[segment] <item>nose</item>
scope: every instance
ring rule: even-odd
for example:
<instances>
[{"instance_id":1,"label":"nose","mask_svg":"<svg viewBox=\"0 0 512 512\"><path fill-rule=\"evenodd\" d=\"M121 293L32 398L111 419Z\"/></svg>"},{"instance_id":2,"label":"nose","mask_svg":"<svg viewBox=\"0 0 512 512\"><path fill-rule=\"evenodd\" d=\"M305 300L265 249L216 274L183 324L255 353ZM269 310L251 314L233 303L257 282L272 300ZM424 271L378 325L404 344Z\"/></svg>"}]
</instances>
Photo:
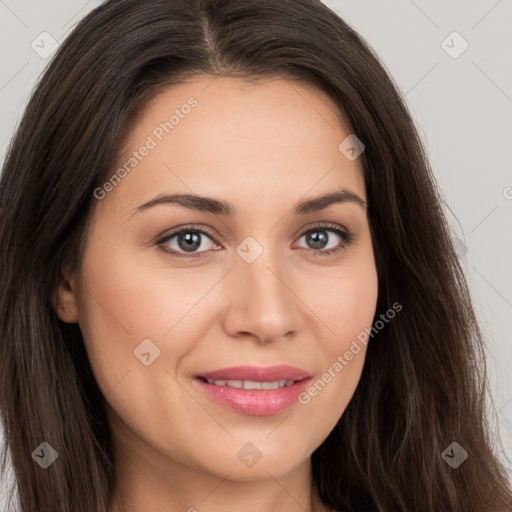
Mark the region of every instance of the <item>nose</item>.
<instances>
[{"instance_id":1,"label":"nose","mask_svg":"<svg viewBox=\"0 0 512 512\"><path fill-rule=\"evenodd\" d=\"M284 270L285 264L277 262L277 258L271 256L269 252L265 251L253 262L249 263L237 257L233 271L229 274L228 310L224 320L224 327L227 333L234 337L252 337L263 343L274 341L290 337L302 327L298 323L302 317L296 309L300 301L297 297L290 273Z\"/></svg>"}]
</instances>

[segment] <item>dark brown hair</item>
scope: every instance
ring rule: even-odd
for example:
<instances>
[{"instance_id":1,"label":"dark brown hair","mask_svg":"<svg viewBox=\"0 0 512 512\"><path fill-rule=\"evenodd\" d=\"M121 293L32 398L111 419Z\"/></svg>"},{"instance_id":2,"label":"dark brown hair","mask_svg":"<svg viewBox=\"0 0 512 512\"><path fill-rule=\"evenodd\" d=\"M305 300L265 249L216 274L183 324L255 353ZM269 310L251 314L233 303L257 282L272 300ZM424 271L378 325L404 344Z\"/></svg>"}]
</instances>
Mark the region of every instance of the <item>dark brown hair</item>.
<instances>
[{"instance_id":1,"label":"dark brown hair","mask_svg":"<svg viewBox=\"0 0 512 512\"><path fill-rule=\"evenodd\" d=\"M191 76L284 77L305 82L327 93L339 107L342 117L366 147L362 157L368 204L368 214L378 271L379 289L376 319L397 301L404 310L370 341L359 386L335 428L312 455L313 476L323 502L339 511L457 511L500 512L512 509L512 496L505 471L492 447L487 412L488 389L482 339L473 311L465 279L451 243L438 192L422 145L402 98L378 58L357 33L327 7L315 0L110 0L86 16L63 43L35 89L10 147L1 178L0 201L0 348L1 416L5 432L4 471L9 450L22 512L107 512L115 484L115 466L104 398L93 377L78 324L64 324L55 313L54 300L63 267L78 267L94 202L93 191L110 177L132 115L160 90ZM43 472L30 455L45 440L59 452L59 459ZM455 470L440 455L455 440L470 456Z\"/></svg>"}]
</instances>

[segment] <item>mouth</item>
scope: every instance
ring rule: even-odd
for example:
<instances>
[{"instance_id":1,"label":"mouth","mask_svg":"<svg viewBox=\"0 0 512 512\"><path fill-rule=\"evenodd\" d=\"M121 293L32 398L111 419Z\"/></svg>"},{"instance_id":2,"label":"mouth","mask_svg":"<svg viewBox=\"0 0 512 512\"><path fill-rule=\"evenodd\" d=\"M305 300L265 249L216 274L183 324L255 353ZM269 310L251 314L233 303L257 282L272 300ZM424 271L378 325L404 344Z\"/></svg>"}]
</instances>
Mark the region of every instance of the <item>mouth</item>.
<instances>
[{"instance_id":1,"label":"mouth","mask_svg":"<svg viewBox=\"0 0 512 512\"><path fill-rule=\"evenodd\" d=\"M214 383L217 381L233 382L232 381L240 382L259 383L278 383L278 387L282 387L289 381L299 381L311 376L308 371L291 366L285 365L278 365L265 367L250 365L231 367L202 373L195 376L205 380L210 383Z\"/></svg>"},{"instance_id":2,"label":"mouth","mask_svg":"<svg viewBox=\"0 0 512 512\"><path fill-rule=\"evenodd\" d=\"M207 379L203 377L198 377L199 380L217 386L224 386L237 389L254 390L266 390L282 388L291 386L297 382L300 382L305 379L295 380L291 379L291 380L282 379L274 381L263 381L263 382L247 380L221 380Z\"/></svg>"},{"instance_id":3,"label":"mouth","mask_svg":"<svg viewBox=\"0 0 512 512\"><path fill-rule=\"evenodd\" d=\"M225 406L243 414L267 416L279 413L297 402L298 396L303 391L311 377L308 372L293 367L280 365L272 367L262 367L248 366L228 368L198 375L193 379L206 394L218 404Z\"/></svg>"}]
</instances>

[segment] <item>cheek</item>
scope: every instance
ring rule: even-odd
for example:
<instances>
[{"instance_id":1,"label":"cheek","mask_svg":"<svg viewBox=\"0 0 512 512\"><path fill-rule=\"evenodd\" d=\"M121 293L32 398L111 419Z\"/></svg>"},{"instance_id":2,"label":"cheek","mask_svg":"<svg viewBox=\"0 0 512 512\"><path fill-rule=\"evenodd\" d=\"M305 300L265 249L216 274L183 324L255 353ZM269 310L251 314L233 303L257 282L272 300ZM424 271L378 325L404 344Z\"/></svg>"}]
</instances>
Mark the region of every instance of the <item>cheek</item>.
<instances>
[{"instance_id":1,"label":"cheek","mask_svg":"<svg viewBox=\"0 0 512 512\"><path fill-rule=\"evenodd\" d=\"M123 247L122 243L107 243L99 238L85 255L83 263L79 306L80 326L88 354L98 383L103 391L111 389L129 370L142 366L139 357L149 349L152 367L163 366L173 373L179 360L190 351L201 337L204 325L214 320L210 319L209 292L222 277L224 271L220 268L202 271L198 268L171 268L164 258L148 257L144 251Z\"/></svg>"},{"instance_id":2,"label":"cheek","mask_svg":"<svg viewBox=\"0 0 512 512\"><path fill-rule=\"evenodd\" d=\"M335 270L329 278L323 277L324 293L320 296L320 290L317 286L315 293L320 318L328 325L331 335L324 338L325 350L332 360L333 356L343 353L350 348L352 342L359 334L364 333L366 328L370 328L375 314L378 294L378 279L373 254L369 249L361 252L352 261Z\"/></svg>"},{"instance_id":3,"label":"cheek","mask_svg":"<svg viewBox=\"0 0 512 512\"><path fill-rule=\"evenodd\" d=\"M354 264L339 268L334 279L324 280L326 293L322 297L315 292L316 307L332 334L319 339L321 358L319 373L299 399L300 403L310 410L311 417L321 418L323 427L333 428L346 408L359 382L366 355L367 344L370 339L369 334L375 313L378 293L378 280L372 252L367 251Z\"/></svg>"},{"instance_id":4,"label":"cheek","mask_svg":"<svg viewBox=\"0 0 512 512\"><path fill-rule=\"evenodd\" d=\"M375 315L378 291L376 274L372 270L368 270L363 274L357 274L347 277L341 285L337 293L337 300L330 301L331 317L333 318L334 330L337 333L335 347L338 350L347 350L350 345L351 341L367 328L371 327L372 322Z\"/></svg>"},{"instance_id":5,"label":"cheek","mask_svg":"<svg viewBox=\"0 0 512 512\"><path fill-rule=\"evenodd\" d=\"M179 424L173 423L173 412L191 404L190 398L180 385L175 385L176 365L194 347L200 337L194 317L194 306L201 297L205 296L217 279L214 275L206 279L191 272L171 272L167 266L152 259L150 264L137 254L114 244L107 246L96 242L94 250L85 255L83 266L83 286L80 298L80 326L91 365L97 383L110 406L114 419L120 418L142 437L166 440L175 451L180 449L164 435L167 429L179 431ZM181 440L186 433L180 432ZM143 421L151 417L151 422Z\"/></svg>"}]
</instances>

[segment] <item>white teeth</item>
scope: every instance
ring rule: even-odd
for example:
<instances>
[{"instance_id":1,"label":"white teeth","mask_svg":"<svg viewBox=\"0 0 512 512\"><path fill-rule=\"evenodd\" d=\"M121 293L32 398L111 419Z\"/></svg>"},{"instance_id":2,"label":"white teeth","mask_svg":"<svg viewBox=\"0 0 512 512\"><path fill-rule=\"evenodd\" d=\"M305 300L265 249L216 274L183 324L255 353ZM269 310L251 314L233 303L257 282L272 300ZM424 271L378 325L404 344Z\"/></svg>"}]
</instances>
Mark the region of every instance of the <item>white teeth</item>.
<instances>
[{"instance_id":1,"label":"white teeth","mask_svg":"<svg viewBox=\"0 0 512 512\"><path fill-rule=\"evenodd\" d=\"M247 390L264 389L262 390L276 389L284 387L290 386L296 382L293 380L288 380L282 379L277 381L267 382L261 382L246 380L219 380L207 379L207 383L219 386L224 386L241 389L242 388Z\"/></svg>"},{"instance_id":2,"label":"white teeth","mask_svg":"<svg viewBox=\"0 0 512 512\"><path fill-rule=\"evenodd\" d=\"M242 381L232 380L227 380L225 385L235 388L241 388L243 387L243 383Z\"/></svg>"},{"instance_id":3,"label":"white teeth","mask_svg":"<svg viewBox=\"0 0 512 512\"><path fill-rule=\"evenodd\" d=\"M262 390L262 384L261 382L251 381L247 380L246 382L244 379L243 384L243 388L247 390L258 389Z\"/></svg>"}]
</instances>

